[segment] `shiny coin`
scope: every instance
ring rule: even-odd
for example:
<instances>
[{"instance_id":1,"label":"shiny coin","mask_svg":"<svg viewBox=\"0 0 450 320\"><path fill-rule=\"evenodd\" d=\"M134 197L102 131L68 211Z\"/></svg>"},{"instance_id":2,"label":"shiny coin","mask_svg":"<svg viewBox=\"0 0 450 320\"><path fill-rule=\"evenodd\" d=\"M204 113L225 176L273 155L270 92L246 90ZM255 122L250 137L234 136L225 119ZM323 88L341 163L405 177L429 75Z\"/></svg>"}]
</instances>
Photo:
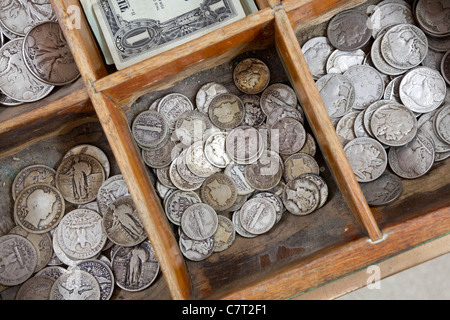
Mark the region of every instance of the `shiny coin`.
<instances>
[{"instance_id":1,"label":"shiny coin","mask_svg":"<svg viewBox=\"0 0 450 320\"><path fill-rule=\"evenodd\" d=\"M297 97L295 91L289 86L285 84L281 83L276 83L267 87L264 91L261 96L261 107L263 111L266 115L270 115L275 109L279 107L283 107L287 106L296 108L297 104Z\"/></svg>"},{"instance_id":2,"label":"shiny coin","mask_svg":"<svg viewBox=\"0 0 450 320\"><path fill-rule=\"evenodd\" d=\"M255 162L258 158L264 146L263 136L259 130L253 127L249 126L241 126L232 130L228 135L226 139L226 151L230 158L235 162L242 164L246 164Z\"/></svg>"},{"instance_id":3,"label":"shiny coin","mask_svg":"<svg viewBox=\"0 0 450 320\"><path fill-rule=\"evenodd\" d=\"M18 300L50 300L50 291L55 281L56 280L46 276L33 276L24 283L21 286L17 292L15 299Z\"/></svg>"},{"instance_id":4,"label":"shiny coin","mask_svg":"<svg viewBox=\"0 0 450 320\"><path fill-rule=\"evenodd\" d=\"M102 165L98 160L91 156L84 154L79 154L63 159L56 171L56 186L63 196L65 200L73 204L85 204L91 202L96 199L99 189L105 180L105 173Z\"/></svg>"},{"instance_id":5,"label":"shiny coin","mask_svg":"<svg viewBox=\"0 0 450 320\"><path fill-rule=\"evenodd\" d=\"M345 51L351 51L363 48L368 43L372 36L371 30L369 29L367 21L369 16L357 10L347 10L335 15L329 22L327 30L328 37L331 45L338 49Z\"/></svg>"},{"instance_id":6,"label":"shiny coin","mask_svg":"<svg viewBox=\"0 0 450 320\"><path fill-rule=\"evenodd\" d=\"M338 122L336 126L336 132L341 143L343 147L349 142L356 138L356 135L354 129L355 123L360 111L352 111L341 118Z\"/></svg>"},{"instance_id":7,"label":"shiny coin","mask_svg":"<svg viewBox=\"0 0 450 320\"><path fill-rule=\"evenodd\" d=\"M100 300L101 295L99 283L94 276L87 272L82 270L72 269L74 270L69 270L58 278L53 284L50 295L50 300Z\"/></svg>"},{"instance_id":8,"label":"shiny coin","mask_svg":"<svg viewBox=\"0 0 450 320\"><path fill-rule=\"evenodd\" d=\"M377 179L371 182L367 183L361 183L361 188L366 200L370 206L383 206L393 202L397 200L401 195L403 191L403 187L402 180L397 176L391 173L385 172Z\"/></svg>"},{"instance_id":9,"label":"shiny coin","mask_svg":"<svg viewBox=\"0 0 450 320\"><path fill-rule=\"evenodd\" d=\"M249 184L245 176L245 171L246 165L242 164L239 164L235 162L231 162L226 168L224 171L224 174L228 175L233 181L235 183L237 190L237 194L240 195L248 195L252 193L255 189Z\"/></svg>"},{"instance_id":10,"label":"shiny coin","mask_svg":"<svg viewBox=\"0 0 450 320\"><path fill-rule=\"evenodd\" d=\"M179 244L180 250L185 258L192 261L202 261L206 259L211 256L214 251L214 240L213 236L210 237L204 240L195 240L191 239L182 232L181 233L179 239Z\"/></svg>"},{"instance_id":11,"label":"shiny coin","mask_svg":"<svg viewBox=\"0 0 450 320\"><path fill-rule=\"evenodd\" d=\"M383 79L380 74L377 70L367 65L362 65L360 66L354 66L348 69L344 74L344 76L348 77L353 85L355 89L355 103L352 108L359 110L362 110L366 108L371 104L383 97L385 88Z\"/></svg>"},{"instance_id":12,"label":"shiny coin","mask_svg":"<svg viewBox=\"0 0 450 320\"><path fill-rule=\"evenodd\" d=\"M161 99L158 105L157 110L165 119L170 129L175 129L175 125L178 118L185 112L190 110L194 110L192 102L185 96L179 93L173 93L165 96Z\"/></svg>"},{"instance_id":13,"label":"shiny coin","mask_svg":"<svg viewBox=\"0 0 450 320\"><path fill-rule=\"evenodd\" d=\"M307 179L315 183L319 189L320 201L317 209L321 208L326 202L328 198L329 192L328 186L324 179L318 174L314 173L306 173L302 175L301 174L301 178Z\"/></svg>"},{"instance_id":14,"label":"shiny coin","mask_svg":"<svg viewBox=\"0 0 450 320\"><path fill-rule=\"evenodd\" d=\"M287 183L285 187L282 199L285 207L289 212L295 215L302 216L310 214L314 212L318 208L320 201L320 194L319 189L316 184L308 179L301 178L297 178Z\"/></svg>"},{"instance_id":15,"label":"shiny coin","mask_svg":"<svg viewBox=\"0 0 450 320\"><path fill-rule=\"evenodd\" d=\"M450 25L448 13L449 11L449 7L447 1L443 0L418 0L416 7L416 13L417 21L420 27L426 32L431 35L439 37L444 37L450 35Z\"/></svg>"},{"instance_id":16,"label":"shiny coin","mask_svg":"<svg viewBox=\"0 0 450 320\"><path fill-rule=\"evenodd\" d=\"M218 132L213 134L206 140L204 148L204 152L205 156L210 163L214 166L220 168L226 168L231 161L230 157L226 152L226 142L227 132Z\"/></svg>"},{"instance_id":17,"label":"shiny coin","mask_svg":"<svg viewBox=\"0 0 450 320\"><path fill-rule=\"evenodd\" d=\"M322 77L316 82L320 95L331 118L339 118L350 112L355 104L356 94L354 85L348 77L340 74L329 74Z\"/></svg>"},{"instance_id":18,"label":"shiny coin","mask_svg":"<svg viewBox=\"0 0 450 320\"><path fill-rule=\"evenodd\" d=\"M77 65L63 34L62 30L58 22L52 21L45 21L36 25L27 32L23 42L23 54L25 63L31 73L37 78L43 82L51 85L60 86L74 82L80 75Z\"/></svg>"},{"instance_id":19,"label":"shiny coin","mask_svg":"<svg viewBox=\"0 0 450 320\"><path fill-rule=\"evenodd\" d=\"M59 265L63 264L68 266L72 266L81 260L71 258L61 249L56 236L53 236L52 241L53 248L54 254Z\"/></svg>"},{"instance_id":20,"label":"shiny coin","mask_svg":"<svg viewBox=\"0 0 450 320\"><path fill-rule=\"evenodd\" d=\"M284 167L283 178L286 183L291 181L306 173L314 173L318 175L320 173L320 169L318 164L314 157L305 153L297 153L287 158L284 162Z\"/></svg>"},{"instance_id":21,"label":"shiny coin","mask_svg":"<svg viewBox=\"0 0 450 320\"><path fill-rule=\"evenodd\" d=\"M186 209L181 217L181 227L186 236L193 240L199 241L204 240L213 236L217 229L218 225L218 217L216 211L212 207L207 204L203 203L198 203L190 206Z\"/></svg>"},{"instance_id":22,"label":"shiny coin","mask_svg":"<svg viewBox=\"0 0 450 320\"><path fill-rule=\"evenodd\" d=\"M263 111L260 104L261 100L258 95L252 95L247 94L240 96L240 98L244 104L245 112L245 116L242 125L257 127L263 124L266 118L266 114Z\"/></svg>"},{"instance_id":23,"label":"shiny coin","mask_svg":"<svg viewBox=\"0 0 450 320\"><path fill-rule=\"evenodd\" d=\"M376 6L374 11L369 20L369 25L372 29L372 34L374 38L377 38L380 32L386 27L395 25L400 24L415 24L415 21L413 13L408 5L398 2L387 2Z\"/></svg>"},{"instance_id":24,"label":"shiny coin","mask_svg":"<svg viewBox=\"0 0 450 320\"><path fill-rule=\"evenodd\" d=\"M196 98L196 105L199 111L204 112L202 113L208 114L209 106L210 103L213 98L218 95L224 93L228 93L228 89L223 85L218 83L212 82L205 84L201 87L197 93Z\"/></svg>"},{"instance_id":25,"label":"shiny coin","mask_svg":"<svg viewBox=\"0 0 450 320\"><path fill-rule=\"evenodd\" d=\"M222 215L218 215L218 227L216 231L213 236L214 242L214 247L213 252L221 252L229 248L234 242L236 233L234 225L231 220L226 217Z\"/></svg>"},{"instance_id":26,"label":"shiny coin","mask_svg":"<svg viewBox=\"0 0 450 320\"><path fill-rule=\"evenodd\" d=\"M135 139L138 145L143 148L156 150L160 148L164 145L169 134L169 127L165 117L161 113L154 111L144 111L139 114L134 120L132 126L132 132Z\"/></svg>"},{"instance_id":27,"label":"shiny coin","mask_svg":"<svg viewBox=\"0 0 450 320\"><path fill-rule=\"evenodd\" d=\"M245 177L247 181L254 189L263 191L272 189L279 183L281 179L283 174L282 161L278 154L271 151L263 152L262 156L254 163L247 165L245 169Z\"/></svg>"},{"instance_id":28,"label":"shiny coin","mask_svg":"<svg viewBox=\"0 0 450 320\"><path fill-rule=\"evenodd\" d=\"M101 163L106 175L108 178L111 170L110 167L110 163L106 154L98 147L93 145L87 144L82 144L74 147L67 151L63 157L63 159L67 158L70 156L80 154L84 154L89 155L95 158Z\"/></svg>"},{"instance_id":29,"label":"shiny coin","mask_svg":"<svg viewBox=\"0 0 450 320\"><path fill-rule=\"evenodd\" d=\"M355 174L356 178L359 182L369 182L378 178L385 171L387 164L387 155L384 147L376 140L371 138L364 137L360 138L357 138L347 143L344 149L346 155Z\"/></svg>"},{"instance_id":30,"label":"shiny coin","mask_svg":"<svg viewBox=\"0 0 450 320\"><path fill-rule=\"evenodd\" d=\"M98 204L98 211L102 216L105 213L110 203L111 203L118 198L123 197L121 196L129 195L129 191L126 183L122 175L114 175L106 180L100 187L97 194L97 199L96 203Z\"/></svg>"},{"instance_id":31,"label":"shiny coin","mask_svg":"<svg viewBox=\"0 0 450 320\"><path fill-rule=\"evenodd\" d=\"M225 211L229 208L235 203L237 196L237 189L235 184L233 180L228 176L222 173L216 173L207 178L203 183L200 192L200 196L203 202L211 207L218 212Z\"/></svg>"},{"instance_id":32,"label":"shiny coin","mask_svg":"<svg viewBox=\"0 0 450 320\"><path fill-rule=\"evenodd\" d=\"M17 224L27 231L33 233L45 233L56 227L63 217L65 210L65 203L62 194L53 186L45 184L34 184L26 188L19 193L14 205L14 219Z\"/></svg>"},{"instance_id":33,"label":"shiny coin","mask_svg":"<svg viewBox=\"0 0 450 320\"><path fill-rule=\"evenodd\" d=\"M448 85L450 85L450 51L448 51L443 58L441 64L441 73Z\"/></svg>"},{"instance_id":34,"label":"shiny coin","mask_svg":"<svg viewBox=\"0 0 450 320\"><path fill-rule=\"evenodd\" d=\"M204 144L200 141L195 143L186 150L185 157L186 164L190 171L194 174L199 177L206 178L220 170L220 168L213 166L208 160L206 156L204 150Z\"/></svg>"},{"instance_id":35,"label":"shiny coin","mask_svg":"<svg viewBox=\"0 0 450 320\"><path fill-rule=\"evenodd\" d=\"M88 259L79 262L68 270L80 270L85 271L89 273L95 277L99 284L100 290L100 300L108 300L111 298L114 288L115 282L114 275L110 267L105 262L95 259Z\"/></svg>"},{"instance_id":36,"label":"shiny coin","mask_svg":"<svg viewBox=\"0 0 450 320\"><path fill-rule=\"evenodd\" d=\"M363 65L366 55L361 49L357 49L359 50L349 51L335 50L330 56L327 62L327 66L326 66L328 74L333 73L343 74L350 67L356 65Z\"/></svg>"},{"instance_id":37,"label":"shiny coin","mask_svg":"<svg viewBox=\"0 0 450 320\"><path fill-rule=\"evenodd\" d=\"M201 199L196 193L192 191L187 191L177 190L168 195L164 204L165 212L169 221L176 225L181 226L181 218L186 209L194 204L201 203Z\"/></svg>"},{"instance_id":38,"label":"shiny coin","mask_svg":"<svg viewBox=\"0 0 450 320\"><path fill-rule=\"evenodd\" d=\"M243 228L248 232L252 234L259 235L263 234L269 231L274 225L276 221L276 212L275 208L271 202L265 199L261 198L252 198L243 205L239 212L240 218L240 222Z\"/></svg>"},{"instance_id":39,"label":"shiny coin","mask_svg":"<svg viewBox=\"0 0 450 320\"><path fill-rule=\"evenodd\" d=\"M435 126L436 132L438 135L445 143L450 144L450 105L445 105L444 107L440 108L438 112L436 113L434 122Z\"/></svg>"},{"instance_id":40,"label":"shiny coin","mask_svg":"<svg viewBox=\"0 0 450 320\"><path fill-rule=\"evenodd\" d=\"M198 141L203 141L208 133L212 128L212 123L207 115L197 110L190 110L181 114L176 121L175 126L175 135L180 141L183 145L188 146Z\"/></svg>"},{"instance_id":41,"label":"shiny coin","mask_svg":"<svg viewBox=\"0 0 450 320\"><path fill-rule=\"evenodd\" d=\"M257 94L263 91L268 85L270 81L270 71L266 64L259 59L253 58L249 58L243 60L235 67L233 75L234 82L237 88L243 92L247 94Z\"/></svg>"},{"instance_id":42,"label":"shiny coin","mask_svg":"<svg viewBox=\"0 0 450 320\"><path fill-rule=\"evenodd\" d=\"M0 285L9 286L14 286L23 283L31 277L35 270L37 262L37 254L32 242L19 235L9 234L0 237L0 261L2 261L0 276Z\"/></svg>"},{"instance_id":43,"label":"shiny coin","mask_svg":"<svg viewBox=\"0 0 450 320\"><path fill-rule=\"evenodd\" d=\"M303 124L304 124L304 118L302 114L302 112L295 108L289 106L285 106L283 107L278 107L271 112L270 115L268 115L266 123L267 128L271 128L278 120L285 118L292 118L298 121Z\"/></svg>"},{"instance_id":44,"label":"shiny coin","mask_svg":"<svg viewBox=\"0 0 450 320\"><path fill-rule=\"evenodd\" d=\"M326 75L326 65L329 58L332 53L335 49L331 44L328 37L316 37L307 41L302 47L302 51L311 73L314 79L317 80L322 76Z\"/></svg>"},{"instance_id":45,"label":"shiny coin","mask_svg":"<svg viewBox=\"0 0 450 320\"><path fill-rule=\"evenodd\" d=\"M243 103L237 96L229 93L224 93L226 94L221 94L213 98L210 104L209 109L209 116L211 121L217 128L225 130L232 129L240 125L244 119L245 115L245 111Z\"/></svg>"},{"instance_id":46,"label":"shiny coin","mask_svg":"<svg viewBox=\"0 0 450 320\"><path fill-rule=\"evenodd\" d=\"M254 198L262 198L267 200L272 203L276 211L276 219L275 223L276 223L280 221L285 210L285 208L281 198L277 195L271 192L267 191L263 191L263 192L256 193L253 197Z\"/></svg>"},{"instance_id":47,"label":"shiny coin","mask_svg":"<svg viewBox=\"0 0 450 320\"><path fill-rule=\"evenodd\" d=\"M284 118L279 120L271 127L270 132L270 141L272 150L276 151L283 155L290 155L298 152L304 145L306 141L306 132L304 127L299 121L292 118Z\"/></svg>"},{"instance_id":48,"label":"shiny coin","mask_svg":"<svg viewBox=\"0 0 450 320\"><path fill-rule=\"evenodd\" d=\"M18 173L14 179L12 186L12 196L14 200L15 200L20 192L25 188L33 184L47 184L51 185L55 187L56 185L55 179L56 173L54 169L47 166L39 164L40 165L34 165L28 166L23 169Z\"/></svg>"},{"instance_id":49,"label":"shiny coin","mask_svg":"<svg viewBox=\"0 0 450 320\"><path fill-rule=\"evenodd\" d=\"M414 179L422 176L429 171L434 163L435 155L433 145L431 141L423 135L419 133L411 142L404 146L391 148L389 152L389 164L393 172L399 176L406 179Z\"/></svg>"}]
</instances>

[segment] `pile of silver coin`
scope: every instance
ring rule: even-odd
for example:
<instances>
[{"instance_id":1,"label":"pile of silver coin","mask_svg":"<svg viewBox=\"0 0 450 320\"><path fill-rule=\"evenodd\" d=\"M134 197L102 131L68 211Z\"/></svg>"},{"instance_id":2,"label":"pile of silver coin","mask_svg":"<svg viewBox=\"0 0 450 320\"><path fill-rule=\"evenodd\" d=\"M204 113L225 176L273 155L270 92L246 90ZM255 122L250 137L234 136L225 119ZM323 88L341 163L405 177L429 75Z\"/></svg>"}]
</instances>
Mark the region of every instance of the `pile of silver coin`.
<instances>
[{"instance_id":1,"label":"pile of silver coin","mask_svg":"<svg viewBox=\"0 0 450 320\"><path fill-rule=\"evenodd\" d=\"M37 3L30 1L3 1L0 5L0 58L1 62L0 79L0 105L7 106L16 106L24 103L38 101L50 94L56 86L62 86L70 83L79 78L79 71L49 1L44 0Z\"/></svg>"},{"instance_id":2,"label":"pile of silver coin","mask_svg":"<svg viewBox=\"0 0 450 320\"><path fill-rule=\"evenodd\" d=\"M315 158L317 149L314 137L306 131L303 112L293 88L283 83L270 83L270 71L266 63L256 58L244 58L233 69L234 91L217 82L202 83L196 93L194 102L181 93L166 94L149 105L148 109L139 113L132 121L131 129L137 144L142 150L142 157L147 166L153 169L157 178L156 189L162 199L164 209L168 219L175 229L181 251L187 260L198 261L206 259L214 253L223 251L233 244L237 234L243 237L250 238L269 232L280 220L286 211L298 216L310 214L325 204L328 196L328 186L320 174L320 168Z\"/></svg>"},{"instance_id":3,"label":"pile of silver coin","mask_svg":"<svg viewBox=\"0 0 450 320\"><path fill-rule=\"evenodd\" d=\"M444 160L450 156L450 92L448 88L450 76L450 37L449 2L441 0L417 0L413 5L401 0L385 0L367 9L367 13L356 8L336 14L327 24L327 36L309 39L301 48L348 159L370 205L385 205L398 199L403 191L401 178L408 179L418 178L429 172L435 162Z\"/></svg>"},{"instance_id":4,"label":"pile of silver coin","mask_svg":"<svg viewBox=\"0 0 450 320\"><path fill-rule=\"evenodd\" d=\"M140 220L124 179L121 175L110 176L110 165L107 155L99 148L88 143L72 147L63 157L56 170L43 164L30 165L22 169L15 177L12 187L12 197L14 201L14 219L16 226L7 234L0 238L0 258L1 264L0 285L18 288L14 299L23 300L35 299L44 300L107 300L111 298L116 285L124 290L135 292L149 287L155 280L159 272L159 264Z\"/></svg>"}]
</instances>

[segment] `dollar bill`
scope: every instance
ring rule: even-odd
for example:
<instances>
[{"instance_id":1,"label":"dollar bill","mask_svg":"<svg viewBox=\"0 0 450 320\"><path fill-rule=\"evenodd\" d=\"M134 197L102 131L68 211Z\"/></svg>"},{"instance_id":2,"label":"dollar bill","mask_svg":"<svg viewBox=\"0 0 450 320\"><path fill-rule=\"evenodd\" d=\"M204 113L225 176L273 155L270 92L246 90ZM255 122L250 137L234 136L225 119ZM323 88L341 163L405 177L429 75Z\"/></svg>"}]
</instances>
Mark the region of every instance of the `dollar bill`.
<instances>
[{"instance_id":1,"label":"dollar bill","mask_svg":"<svg viewBox=\"0 0 450 320\"><path fill-rule=\"evenodd\" d=\"M189 41L245 17L245 12L239 0L95 0L92 4L98 26L117 69L122 69Z\"/></svg>"}]
</instances>

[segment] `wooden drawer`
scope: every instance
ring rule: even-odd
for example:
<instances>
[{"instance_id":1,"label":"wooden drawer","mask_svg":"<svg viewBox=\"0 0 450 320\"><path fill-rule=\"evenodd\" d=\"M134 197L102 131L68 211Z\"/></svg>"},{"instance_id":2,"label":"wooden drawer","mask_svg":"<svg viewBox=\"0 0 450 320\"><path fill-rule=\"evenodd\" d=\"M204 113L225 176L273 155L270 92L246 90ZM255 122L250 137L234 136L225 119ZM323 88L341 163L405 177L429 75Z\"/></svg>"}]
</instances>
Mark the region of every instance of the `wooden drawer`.
<instances>
[{"instance_id":1,"label":"wooden drawer","mask_svg":"<svg viewBox=\"0 0 450 320\"><path fill-rule=\"evenodd\" d=\"M1 190L3 195L9 195L13 178L26 164L44 163L54 168L68 148L83 143L92 143L104 149L112 163L112 174L121 173L124 177L161 265L162 274L151 287L141 292L132 293L117 289L112 299L288 299L362 268L395 255L450 232L450 215L449 160L436 163L430 172L419 179L404 181L404 192L400 199L387 207L369 208L350 166L301 52L301 44L312 35L322 35L326 22L339 11L370 3L360 0L285 0L280 3L275 0L258 0L259 11L228 26L135 65L119 71L106 67L85 19L81 20L81 29L73 29L66 9L73 5L79 6L78 0L50 0L53 6L83 76L75 83L61 89L42 101L13 108L2 108L0 115L0 138ZM271 81L290 82L295 90L307 116L308 128L314 135L320 148L318 159L330 189L329 199L326 205L312 215L304 217L285 215L282 222L268 233L253 239L238 237L232 247L201 262L191 262L184 259L153 185L153 176L142 160L130 131L130 123L136 114L148 107L148 103L170 92L181 92L192 98L200 85L210 80L232 83L231 72L234 63L244 56L260 57L270 62L274 77ZM13 226L11 197L4 197L0 209L0 234L7 233Z\"/></svg>"}]
</instances>

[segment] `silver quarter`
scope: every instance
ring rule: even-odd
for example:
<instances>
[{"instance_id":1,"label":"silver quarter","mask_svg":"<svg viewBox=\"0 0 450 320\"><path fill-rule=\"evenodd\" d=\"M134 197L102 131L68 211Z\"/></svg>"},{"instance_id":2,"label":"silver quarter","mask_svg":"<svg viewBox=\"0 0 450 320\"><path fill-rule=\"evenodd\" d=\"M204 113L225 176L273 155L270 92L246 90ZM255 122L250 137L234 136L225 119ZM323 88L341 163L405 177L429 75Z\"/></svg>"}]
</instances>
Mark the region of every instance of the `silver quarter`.
<instances>
[{"instance_id":1,"label":"silver quarter","mask_svg":"<svg viewBox=\"0 0 450 320\"><path fill-rule=\"evenodd\" d=\"M270 115L276 108L286 106L295 108L297 106L298 102L297 96L294 90L289 86L285 84L281 83L276 83L269 86L265 89L261 95L261 107L263 111L266 115Z\"/></svg>"},{"instance_id":2,"label":"silver quarter","mask_svg":"<svg viewBox=\"0 0 450 320\"><path fill-rule=\"evenodd\" d=\"M371 182L367 183L361 183L361 188L367 202L371 206L383 206L391 203L397 200L401 195L403 191L403 187L402 180L397 176L388 172L384 172L379 178Z\"/></svg>"},{"instance_id":3,"label":"silver quarter","mask_svg":"<svg viewBox=\"0 0 450 320\"><path fill-rule=\"evenodd\" d=\"M91 156L95 158L101 163L103 168L105 172L106 178L109 177L111 169L109 160L105 152L98 147L90 144L81 144L72 148L68 151L67 151L63 157L63 159L67 158L73 155L82 154L90 155Z\"/></svg>"},{"instance_id":4,"label":"silver quarter","mask_svg":"<svg viewBox=\"0 0 450 320\"><path fill-rule=\"evenodd\" d=\"M218 95L223 93L227 93L229 92L227 88L223 85L218 83L213 82L209 82L209 83L204 84L198 91L196 95L196 105L199 111L204 112L202 113L208 114L209 106L210 103L213 98Z\"/></svg>"},{"instance_id":5,"label":"silver quarter","mask_svg":"<svg viewBox=\"0 0 450 320\"><path fill-rule=\"evenodd\" d=\"M240 216L240 221L243 228L248 232L256 235L260 235L265 233L269 231L274 225L276 221L276 211L274 205L270 201L263 198L252 198L245 203L242 207L239 212Z\"/></svg>"},{"instance_id":6,"label":"silver quarter","mask_svg":"<svg viewBox=\"0 0 450 320\"><path fill-rule=\"evenodd\" d=\"M56 171L54 169L42 164L28 166L24 168L18 173L16 175L13 181L12 188L12 196L14 201L20 192L25 188L33 184L47 184L51 185L55 187L56 185L55 179L56 175Z\"/></svg>"},{"instance_id":7,"label":"silver quarter","mask_svg":"<svg viewBox=\"0 0 450 320\"><path fill-rule=\"evenodd\" d=\"M302 51L313 78L316 80L327 74L326 65L329 58L332 53L335 49L331 44L328 37L316 37L307 41L302 47Z\"/></svg>"},{"instance_id":8,"label":"silver quarter","mask_svg":"<svg viewBox=\"0 0 450 320\"><path fill-rule=\"evenodd\" d=\"M307 215L313 213L318 207L320 203L320 193L317 184L308 179L302 178L297 178L287 183L285 187L282 199L285 207L288 211L294 215L301 216Z\"/></svg>"},{"instance_id":9,"label":"silver quarter","mask_svg":"<svg viewBox=\"0 0 450 320\"><path fill-rule=\"evenodd\" d=\"M73 269L75 270L69 270L58 278L53 285L50 294L50 300L100 300L101 295L99 284L95 277L86 271Z\"/></svg>"},{"instance_id":10,"label":"silver quarter","mask_svg":"<svg viewBox=\"0 0 450 320\"><path fill-rule=\"evenodd\" d=\"M98 213L104 215L107 210L108 206L114 201L122 196L129 195L129 191L125 180L124 180L122 175L114 175L106 180L101 186L98 191L97 195Z\"/></svg>"},{"instance_id":11,"label":"silver quarter","mask_svg":"<svg viewBox=\"0 0 450 320\"><path fill-rule=\"evenodd\" d=\"M355 103L352 108L359 110L362 110L366 108L371 104L379 100L383 97L385 87L383 79L379 72L374 68L367 65L363 65L359 66L354 66L348 69L344 74L344 76L348 77L353 85L355 89Z\"/></svg>"},{"instance_id":12,"label":"silver quarter","mask_svg":"<svg viewBox=\"0 0 450 320\"><path fill-rule=\"evenodd\" d=\"M33 276L24 283L21 286L17 292L15 299L18 300L49 300L50 296L50 292L53 285L55 281L55 279L45 276Z\"/></svg>"},{"instance_id":13,"label":"silver quarter","mask_svg":"<svg viewBox=\"0 0 450 320\"><path fill-rule=\"evenodd\" d=\"M355 86L348 77L340 74L329 74L320 78L316 83L317 86L328 113L331 118L339 118L350 112L355 105L356 97Z\"/></svg>"}]
</instances>

